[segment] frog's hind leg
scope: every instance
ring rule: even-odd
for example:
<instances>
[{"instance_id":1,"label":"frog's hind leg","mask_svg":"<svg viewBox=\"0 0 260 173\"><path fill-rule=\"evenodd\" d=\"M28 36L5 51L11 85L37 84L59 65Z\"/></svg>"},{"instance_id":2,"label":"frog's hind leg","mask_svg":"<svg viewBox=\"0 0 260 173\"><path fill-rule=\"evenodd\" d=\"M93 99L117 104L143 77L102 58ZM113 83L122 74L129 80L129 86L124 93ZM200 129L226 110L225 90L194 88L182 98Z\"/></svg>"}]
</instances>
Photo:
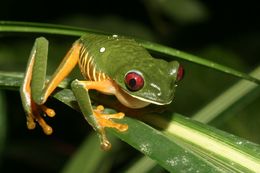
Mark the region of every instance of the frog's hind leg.
<instances>
[{"instance_id":1,"label":"frog's hind leg","mask_svg":"<svg viewBox=\"0 0 260 173\"><path fill-rule=\"evenodd\" d=\"M91 103L88 92L89 89L94 89L105 93L114 94L115 90L113 84L114 83L109 80L97 81L80 81L76 80L72 82L72 89L75 96L76 97L79 104L81 110L83 114L86 119L98 133L99 137L101 141L101 145L102 149L107 150L111 147L111 145L106 136L105 129L105 127L114 128L122 132L127 130L128 129L128 125L114 122L112 119L121 119L124 117L124 113L121 112L113 114L108 114L104 113L104 107L100 105L93 109Z\"/></svg>"},{"instance_id":2,"label":"frog's hind leg","mask_svg":"<svg viewBox=\"0 0 260 173\"><path fill-rule=\"evenodd\" d=\"M55 114L54 110L47 107L44 104L48 97L53 91L57 86L67 75L74 67L77 63L79 46L75 43L74 45L64 58L61 64L53 75L49 82L48 81L46 85L46 79L45 81L47 62L48 46L48 42L44 37L37 38L31 52L27 66L26 73L25 71L24 81L20 89L20 93L24 109L27 115L27 125L28 129L34 129L36 125L36 121L42 127L43 131L47 134L52 134L52 128L47 124L43 118L43 116L47 115L52 118Z\"/></svg>"}]
</instances>

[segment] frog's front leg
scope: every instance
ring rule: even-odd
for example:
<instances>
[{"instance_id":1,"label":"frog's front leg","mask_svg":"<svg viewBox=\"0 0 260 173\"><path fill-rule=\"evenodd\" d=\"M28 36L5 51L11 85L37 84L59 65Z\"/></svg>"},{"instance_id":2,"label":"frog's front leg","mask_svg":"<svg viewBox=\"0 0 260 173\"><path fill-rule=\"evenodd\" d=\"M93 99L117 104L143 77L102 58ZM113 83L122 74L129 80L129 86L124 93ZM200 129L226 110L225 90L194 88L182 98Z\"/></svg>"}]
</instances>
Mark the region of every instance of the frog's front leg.
<instances>
[{"instance_id":1,"label":"frog's front leg","mask_svg":"<svg viewBox=\"0 0 260 173\"><path fill-rule=\"evenodd\" d=\"M71 71L77 63L78 61L80 46L81 44L75 43L67 54L64 58L60 65L47 84L45 79L46 73L47 62L48 46L48 42L45 38L41 37L42 38L37 38L31 52L27 66L26 73L25 71L24 81L20 89L20 93L24 109L27 115L27 125L28 129L34 129L36 125L36 121L42 127L43 131L47 134L52 134L52 128L47 124L43 118L43 116L47 115L53 117L55 114L54 110L47 108L44 104L49 96L58 85Z\"/></svg>"},{"instance_id":2,"label":"frog's front leg","mask_svg":"<svg viewBox=\"0 0 260 173\"><path fill-rule=\"evenodd\" d=\"M101 106L98 106L94 109L92 109L90 98L87 90L94 89L107 94L114 94L116 91L114 84L111 80L95 81L80 81L76 80L72 82L72 89L75 96L76 97L80 107L81 111L86 119L98 133L101 143L101 145L102 149L107 150L111 147L111 145L106 136L105 129L103 128L107 127L114 128L120 131L125 131L128 129L128 125L114 122L112 119L120 119L124 117L124 113L118 112L120 113L112 114L105 114L104 111L104 107L100 105Z\"/></svg>"}]
</instances>

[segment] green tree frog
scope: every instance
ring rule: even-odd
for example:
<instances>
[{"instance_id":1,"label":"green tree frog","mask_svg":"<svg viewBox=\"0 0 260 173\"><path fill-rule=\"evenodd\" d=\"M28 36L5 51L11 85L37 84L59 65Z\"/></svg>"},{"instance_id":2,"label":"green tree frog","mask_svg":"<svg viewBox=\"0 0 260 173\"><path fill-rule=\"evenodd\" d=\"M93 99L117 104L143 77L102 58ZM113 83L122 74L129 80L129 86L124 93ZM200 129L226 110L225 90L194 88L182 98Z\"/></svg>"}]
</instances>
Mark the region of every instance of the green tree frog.
<instances>
[{"instance_id":1,"label":"green tree frog","mask_svg":"<svg viewBox=\"0 0 260 173\"><path fill-rule=\"evenodd\" d=\"M85 79L81 81L76 79L71 84L72 90L78 102L80 108L85 118L88 122L97 132L100 139L101 146L105 151L112 146L106 136L105 129L107 127L116 129L122 132L128 130L128 125L114 122L112 119L120 119L124 117L124 113L105 114L103 105L93 108L89 97L88 90L96 90L104 94L113 95L125 106L134 109L142 108L150 104L163 105L169 104L173 99L176 86L176 83L182 79L184 71L181 65L176 61L167 62L161 59L156 59L151 56L146 49L139 45L135 40L115 35L110 36L91 34L86 34L74 42L74 43L49 81L45 81L48 49L48 41L42 37L36 39L30 55L23 82L20 91L23 106L27 115L27 125L28 129L34 129L37 122L46 134L51 134L53 130L45 121L43 117L47 115L52 118L55 114L54 110L45 106L44 104L48 98L59 84L71 71L78 64L82 74Z\"/></svg>"}]
</instances>

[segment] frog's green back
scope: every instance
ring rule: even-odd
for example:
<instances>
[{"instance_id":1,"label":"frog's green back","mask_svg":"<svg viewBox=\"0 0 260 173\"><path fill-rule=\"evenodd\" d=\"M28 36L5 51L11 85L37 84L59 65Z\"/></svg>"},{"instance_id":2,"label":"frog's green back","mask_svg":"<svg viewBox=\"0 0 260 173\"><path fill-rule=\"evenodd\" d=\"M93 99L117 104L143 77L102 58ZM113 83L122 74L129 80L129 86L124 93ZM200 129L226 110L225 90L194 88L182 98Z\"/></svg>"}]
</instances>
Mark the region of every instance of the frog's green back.
<instances>
[{"instance_id":1,"label":"frog's green back","mask_svg":"<svg viewBox=\"0 0 260 173\"><path fill-rule=\"evenodd\" d=\"M148 52L136 42L132 39L129 39L124 37L120 37L116 35L110 36L90 34L86 34L80 38L80 43L81 41L88 52L90 54L88 55L93 57L93 63L95 66L97 71L100 71L113 78L113 76L117 73L120 68L123 68L130 63L134 63L136 61L140 62L142 61L146 61L147 58L152 58Z\"/></svg>"},{"instance_id":2,"label":"frog's green back","mask_svg":"<svg viewBox=\"0 0 260 173\"><path fill-rule=\"evenodd\" d=\"M83 50L84 54L88 54L85 56L91 59L91 64L94 66L95 72L99 72L103 73L115 81L120 87L131 95L140 98L153 101L153 103L164 104L170 103L173 98L176 84L175 86L179 64L177 61L167 62L161 59L156 59L151 56L147 50L138 44L135 40L115 35L111 36L98 35L90 34L86 34L79 39L79 42L84 45ZM125 85L125 75L130 71L137 71L141 73L145 81L144 86L141 90L132 92L134 91L129 90ZM88 62L85 61L85 64L89 64Z\"/></svg>"}]
</instances>

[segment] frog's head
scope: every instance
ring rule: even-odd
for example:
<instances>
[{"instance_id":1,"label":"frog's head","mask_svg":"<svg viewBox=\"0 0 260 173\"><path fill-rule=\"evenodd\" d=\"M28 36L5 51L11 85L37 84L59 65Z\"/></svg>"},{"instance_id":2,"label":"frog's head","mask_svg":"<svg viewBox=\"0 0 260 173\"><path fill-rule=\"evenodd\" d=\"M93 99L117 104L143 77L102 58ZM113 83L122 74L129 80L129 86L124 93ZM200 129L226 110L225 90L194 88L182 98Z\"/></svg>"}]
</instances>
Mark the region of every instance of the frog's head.
<instances>
[{"instance_id":1,"label":"frog's head","mask_svg":"<svg viewBox=\"0 0 260 173\"><path fill-rule=\"evenodd\" d=\"M183 78L184 72L183 68L177 61L167 62L163 60L159 59L146 59L140 63L140 58L139 61L132 62L121 68L119 72L115 76L115 80L122 90L129 95L138 100L144 102L148 104L151 103L159 105L163 105L170 104L174 97L175 89L179 81Z\"/></svg>"}]
</instances>

